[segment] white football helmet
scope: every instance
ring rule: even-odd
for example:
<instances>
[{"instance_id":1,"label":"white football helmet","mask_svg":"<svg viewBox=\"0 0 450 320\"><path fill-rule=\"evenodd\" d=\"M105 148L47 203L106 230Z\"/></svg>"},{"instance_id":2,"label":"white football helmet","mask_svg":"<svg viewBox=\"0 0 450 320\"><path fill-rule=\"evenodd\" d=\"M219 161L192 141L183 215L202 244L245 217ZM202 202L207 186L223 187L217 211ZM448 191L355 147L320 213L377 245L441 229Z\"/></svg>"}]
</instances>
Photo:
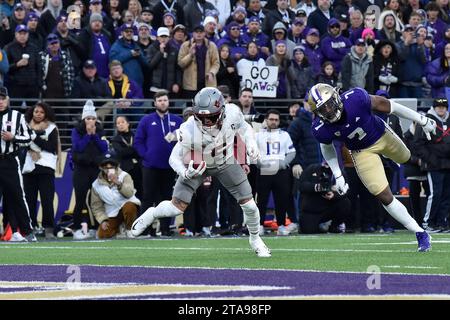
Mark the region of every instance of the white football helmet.
<instances>
[{"instance_id":1,"label":"white football helmet","mask_svg":"<svg viewBox=\"0 0 450 320\"><path fill-rule=\"evenodd\" d=\"M341 118L343 109L343 103L340 98L338 91L330 85L323 83L318 83L311 88L308 95L308 103L310 106L312 111L323 120L326 122L331 123L338 121Z\"/></svg>"},{"instance_id":2,"label":"white football helmet","mask_svg":"<svg viewBox=\"0 0 450 320\"><path fill-rule=\"evenodd\" d=\"M225 106L225 100L222 94L218 89L211 87L207 87L202 89L198 92L194 98L192 108L194 113L194 117L197 122L201 128L205 129L220 128L221 123L223 119Z\"/></svg>"}]
</instances>

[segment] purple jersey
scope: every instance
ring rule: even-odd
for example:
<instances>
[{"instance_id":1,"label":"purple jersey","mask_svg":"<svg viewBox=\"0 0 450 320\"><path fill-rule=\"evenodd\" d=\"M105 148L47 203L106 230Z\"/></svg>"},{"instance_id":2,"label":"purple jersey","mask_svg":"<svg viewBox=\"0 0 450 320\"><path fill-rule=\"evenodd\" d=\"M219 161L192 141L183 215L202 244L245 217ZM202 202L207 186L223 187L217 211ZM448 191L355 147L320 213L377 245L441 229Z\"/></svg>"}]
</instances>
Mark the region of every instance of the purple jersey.
<instances>
[{"instance_id":1,"label":"purple jersey","mask_svg":"<svg viewBox=\"0 0 450 320\"><path fill-rule=\"evenodd\" d=\"M335 123L326 123L317 116L312 125L312 133L319 142L325 144L331 144L333 140L343 141L349 150L358 150L367 148L374 144L383 134L385 130L385 123L377 116L371 113L371 102L370 97L364 89L354 88L342 94L341 98L344 110L341 119Z\"/></svg>"}]
</instances>

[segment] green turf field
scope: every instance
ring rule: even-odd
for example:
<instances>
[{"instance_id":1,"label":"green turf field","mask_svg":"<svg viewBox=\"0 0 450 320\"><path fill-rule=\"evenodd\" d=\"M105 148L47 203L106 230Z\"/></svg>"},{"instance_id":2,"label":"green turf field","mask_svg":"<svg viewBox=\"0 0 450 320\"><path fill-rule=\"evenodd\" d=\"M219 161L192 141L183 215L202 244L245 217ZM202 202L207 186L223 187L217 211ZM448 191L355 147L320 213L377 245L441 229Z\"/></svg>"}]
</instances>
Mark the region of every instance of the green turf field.
<instances>
[{"instance_id":1,"label":"green turf field","mask_svg":"<svg viewBox=\"0 0 450 320\"><path fill-rule=\"evenodd\" d=\"M417 244L414 234L403 231L398 231L392 234L346 234L302 235L286 237L267 236L263 238L272 251L272 257L267 259L258 258L249 248L247 237L235 238L188 238L133 240L87 241L77 242L67 240L22 244L0 243L0 253L2 264L51 264L96 265L147 266L182 267L233 268L283 269L329 271L366 272L369 266L376 265L383 272L427 274L450 274L450 234L433 234L433 251L426 253L416 253Z\"/></svg>"}]
</instances>

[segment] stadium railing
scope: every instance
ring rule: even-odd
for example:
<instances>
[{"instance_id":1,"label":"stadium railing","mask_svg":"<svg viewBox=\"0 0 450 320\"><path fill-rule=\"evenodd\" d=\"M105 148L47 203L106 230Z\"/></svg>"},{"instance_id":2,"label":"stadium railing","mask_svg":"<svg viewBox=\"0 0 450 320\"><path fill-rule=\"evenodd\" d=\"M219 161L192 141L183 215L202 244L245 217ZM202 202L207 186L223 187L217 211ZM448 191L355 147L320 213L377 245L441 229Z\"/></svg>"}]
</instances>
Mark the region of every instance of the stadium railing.
<instances>
[{"instance_id":1,"label":"stadium railing","mask_svg":"<svg viewBox=\"0 0 450 320\"><path fill-rule=\"evenodd\" d=\"M95 104L97 112L104 113L108 113L101 119L105 130L106 137L111 137L115 135L114 121L117 115L125 115L129 117L132 127L136 128L139 121L144 115L154 111L153 99L133 99L131 109L121 109L116 105L119 100L113 99L91 99ZM52 107L56 115L56 122L60 131L63 151L71 147L71 133L72 129L81 118L83 107L87 99L41 99ZM278 109L283 117L288 116L288 106L295 102L302 102L302 100L286 99L262 99L254 98L254 105L258 113L264 114L271 108ZM183 109L192 105L192 100L182 100L174 99L170 101L170 112L181 116ZM18 110L25 113L26 109L36 103L39 99L11 99L11 108ZM432 99L419 99L417 102L417 110L426 111L431 105Z\"/></svg>"}]
</instances>

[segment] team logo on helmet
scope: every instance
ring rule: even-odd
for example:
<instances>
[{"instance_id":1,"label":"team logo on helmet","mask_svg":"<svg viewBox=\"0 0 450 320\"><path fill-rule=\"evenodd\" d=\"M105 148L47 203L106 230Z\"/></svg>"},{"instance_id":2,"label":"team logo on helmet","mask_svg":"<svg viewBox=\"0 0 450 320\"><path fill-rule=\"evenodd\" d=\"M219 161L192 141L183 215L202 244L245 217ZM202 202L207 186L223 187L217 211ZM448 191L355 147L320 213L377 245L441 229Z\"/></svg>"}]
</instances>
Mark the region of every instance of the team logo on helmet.
<instances>
[{"instance_id":1,"label":"team logo on helmet","mask_svg":"<svg viewBox=\"0 0 450 320\"><path fill-rule=\"evenodd\" d=\"M194 118L199 122L203 128L211 128L220 126L222 120L224 115L225 100L222 94L218 89L210 87L206 87L199 91L194 98L193 105Z\"/></svg>"},{"instance_id":2,"label":"team logo on helmet","mask_svg":"<svg viewBox=\"0 0 450 320\"><path fill-rule=\"evenodd\" d=\"M310 90L308 96L308 103L311 107L311 110L324 121L331 123L338 121L341 117L343 108L343 104L338 93L336 89L329 85L324 83L320 83L313 86Z\"/></svg>"}]
</instances>

